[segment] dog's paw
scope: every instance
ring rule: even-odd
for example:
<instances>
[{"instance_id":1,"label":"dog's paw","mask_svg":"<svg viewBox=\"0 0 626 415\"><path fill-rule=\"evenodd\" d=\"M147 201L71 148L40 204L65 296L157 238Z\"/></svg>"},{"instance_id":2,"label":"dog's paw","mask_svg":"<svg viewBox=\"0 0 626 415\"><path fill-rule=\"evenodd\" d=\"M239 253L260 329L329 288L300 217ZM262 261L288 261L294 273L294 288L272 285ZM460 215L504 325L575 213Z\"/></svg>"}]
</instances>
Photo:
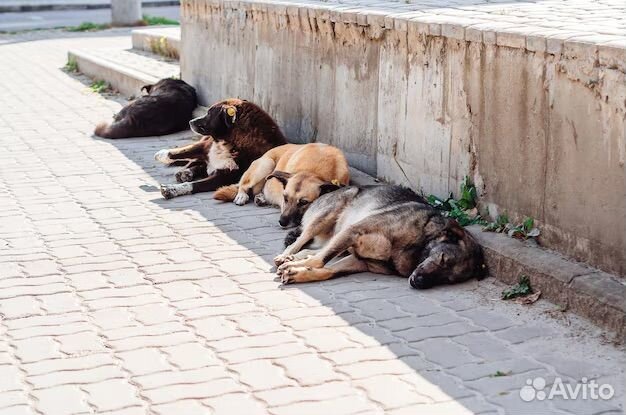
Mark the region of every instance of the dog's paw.
<instances>
[{"instance_id":1,"label":"dog's paw","mask_svg":"<svg viewBox=\"0 0 626 415\"><path fill-rule=\"evenodd\" d=\"M264 193L260 193L255 196L254 201L255 204L260 207L263 207L268 205L268 203L263 194Z\"/></svg>"},{"instance_id":2,"label":"dog's paw","mask_svg":"<svg viewBox=\"0 0 626 415\"><path fill-rule=\"evenodd\" d=\"M175 177L178 183L182 183L189 182L193 181L193 173L191 169L183 169L176 172Z\"/></svg>"},{"instance_id":3,"label":"dog's paw","mask_svg":"<svg viewBox=\"0 0 626 415\"><path fill-rule=\"evenodd\" d=\"M175 160L172 160L169 156L169 149L162 149L155 153L154 158L158 161L165 164L169 164L173 162Z\"/></svg>"},{"instance_id":4,"label":"dog's paw","mask_svg":"<svg viewBox=\"0 0 626 415\"><path fill-rule=\"evenodd\" d=\"M238 192L233 201L236 204L240 206L244 205L248 202L249 198L248 194L244 192Z\"/></svg>"},{"instance_id":5,"label":"dog's paw","mask_svg":"<svg viewBox=\"0 0 626 415\"><path fill-rule=\"evenodd\" d=\"M192 193L192 187L191 183L185 182L187 183L173 184L161 184L160 189L162 196L166 199L171 199L180 196L190 194Z\"/></svg>"},{"instance_id":6,"label":"dog's paw","mask_svg":"<svg viewBox=\"0 0 626 415\"><path fill-rule=\"evenodd\" d=\"M306 281L306 277L312 270L312 268L303 266L289 266L284 268L281 274L279 275L281 280L282 284L288 284Z\"/></svg>"},{"instance_id":7,"label":"dog's paw","mask_svg":"<svg viewBox=\"0 0 626 415\"><path fill-rule=\"evenodd\" d=\"M291 262L295 260L295 259L294 255L289 255L281 254L277 256L273 259L273 260L276 266L278 267L287 262Z\"/></svg>"}]
</instances>

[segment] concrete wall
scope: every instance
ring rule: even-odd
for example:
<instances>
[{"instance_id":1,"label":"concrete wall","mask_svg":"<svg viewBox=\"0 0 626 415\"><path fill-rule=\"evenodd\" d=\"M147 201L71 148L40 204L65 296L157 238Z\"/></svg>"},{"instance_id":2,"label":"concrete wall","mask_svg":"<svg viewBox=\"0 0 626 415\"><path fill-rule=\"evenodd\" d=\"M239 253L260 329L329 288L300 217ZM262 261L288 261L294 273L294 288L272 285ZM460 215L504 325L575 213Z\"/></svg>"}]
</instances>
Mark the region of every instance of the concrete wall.
<instances>
[{"instance_id":1,"label":"concrete wall","mask_svg":"<svg viewBox=\"0 0 626 415\"><path fill-rule=\"evenodd\" d=\"M203 101L207 104L232 95L255 101L271 113L294 142L322 141L342 147L353 166L390 181L442 196L457 191L465 174L477 183L484 209L493 214L507 212L512 219L532 215L540 225L544 245L622 276L626 275L626 85L624 49L600 48L589 44L513 36L421 21L409 14L394 16L321 7L309 7L245 1L183 0L182 5L182 77L196 86Z\"/></svg>"}]
</instances>

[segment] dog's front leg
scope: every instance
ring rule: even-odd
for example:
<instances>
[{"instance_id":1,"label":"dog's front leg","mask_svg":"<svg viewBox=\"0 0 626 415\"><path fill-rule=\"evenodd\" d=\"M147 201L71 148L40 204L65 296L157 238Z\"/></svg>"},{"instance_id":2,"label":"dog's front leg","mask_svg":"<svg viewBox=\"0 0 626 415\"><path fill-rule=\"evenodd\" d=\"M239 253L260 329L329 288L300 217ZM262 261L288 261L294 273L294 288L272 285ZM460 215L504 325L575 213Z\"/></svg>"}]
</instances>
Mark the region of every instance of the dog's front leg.
<instances>
[{"instance_id":1,"label":"dog's front leg","mask_svg":"<svg viewBox=\"0 0 626 415\"><path fill-rule=\"evenodd\" d=\"M341 253L348 250L354 243L357 234L354 228L349 228L340 232L331 238L329 242L313 256L300 260L284 263L278 267L277 272L280 276L287 267L298 266L314 268L321 268L332 259Z\"/></svg>"},{"instance_id":2,"label":"dog's front leg","mask_svg":"<svg viewBox=\"0 0 626 415\"><path fill-rule=\"evenodd\" d=\"M208 148L212 142L212 138L208 137L203 137L200 141L181 147L170 149L164 149L160 150L155 154L154 158L159 161L165 164L170 164L178 160L186 160L191 159L206 158Z\"/></svg>"},{"instance_id":3,"label":"dog's front leg","mask_svg":"<svg viewBox=\"0 0 626 415\"><path fill-rule=\"evenodd\" d=\"M283 284L308 282L328 280L328 279L344 275L367 271L368 267L366 262L352 255L348 256L327 267L321 268L315 268L304 266L298 266L296 265L286 268L280 276Z\"/></svg>"}]
</instances>

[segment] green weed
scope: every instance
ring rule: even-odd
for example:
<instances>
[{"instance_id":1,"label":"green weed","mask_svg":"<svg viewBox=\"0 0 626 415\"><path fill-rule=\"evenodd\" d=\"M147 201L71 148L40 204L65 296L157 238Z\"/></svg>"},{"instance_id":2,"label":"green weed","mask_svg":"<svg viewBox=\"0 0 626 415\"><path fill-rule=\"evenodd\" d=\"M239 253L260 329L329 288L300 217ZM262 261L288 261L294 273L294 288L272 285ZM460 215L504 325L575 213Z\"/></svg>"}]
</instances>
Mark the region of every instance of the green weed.
<instances>
[{"instance_id":1,"label":"green weed","mask_svg":"<svg viewBox=\"0 0 626 415\"><path fill-rule=\"evenodd\" d=\"M504 215L499 215L495 222L488 223L483 229L483 231L495 232L508 234L511 237L519 239L527 239L536 237L540 235L540 230L534 226L534 219L531 217L525 217L521 224L511 224L508 217L505 213Z\"/></svg>"},{"instance_id":2,"label":"green weed","mask_svg":"<svg viewBox=\"0 0 626 415\"><path fill-rule=\"evenodd\" d=\"M77 62L75 58L69 57L67 62L64 68L67 72L78 73L79 71Z\"/></svg>"},{"instance_id":3,"label":"green weed","mask_svg":"<svg viewBox=\"0 0 626 415\"><path fill-rule=\"evenodd\" d=\"M522 275L519 280L517 284L507 289L502 292L502 299L507 300L528 295L533 293L532 286L531 288L529 277L525 275Z\"/></svg>"},{"instance_id":4,"label":"green weed","mask_svg":"<svg viewBox=\"0 0 626 415\"><path fill-rule=\"evenodd\" d=\"M445 215L456 219L460 225L465 226L473 224L481 224L483 225L487 223L478 213L476 206L477 202L477 192L475 186L471 183L470 178L466 176L461 184L459 195L460 199L455 199L452 192L447 199L443 200L433 195L429 195L427 198L428 203L434 207L445 211Z\"/></svg>"},{"instance_id":5,"label":"green weed","mask_svg":"<svg viewBox=\"0 0 626 415\"><path fill-rule=\"evenodd\" d=\"M98 93L103 93L111 90L110 86L107 82L103 80L98 80L100 81L94 81L90 86L90 88L93 92Z\"/></svg>"},{"instance_id":6,"label":"green weed","mask_svg":"<svg viewBox=\"0 0 626 415\"><path fill-rule=\"evenodd\" d=\"M143 15L143 17L142 22L146 25L180 25L179 21L171 19L169 19L165 17L155 16Z\"/></svg>"},{"instance_id":7,"label":"green weed","mask_svg":"<svg viewBox=\"0 0 626 415\"><path fill-rule=\"evenodd\" d=\"M103 30L110 28L110 25L106 24L98 24L90 22L84 22L77 26L66 27L65 30L71 32L89 32Z\"/></svg>"}]
</instances>

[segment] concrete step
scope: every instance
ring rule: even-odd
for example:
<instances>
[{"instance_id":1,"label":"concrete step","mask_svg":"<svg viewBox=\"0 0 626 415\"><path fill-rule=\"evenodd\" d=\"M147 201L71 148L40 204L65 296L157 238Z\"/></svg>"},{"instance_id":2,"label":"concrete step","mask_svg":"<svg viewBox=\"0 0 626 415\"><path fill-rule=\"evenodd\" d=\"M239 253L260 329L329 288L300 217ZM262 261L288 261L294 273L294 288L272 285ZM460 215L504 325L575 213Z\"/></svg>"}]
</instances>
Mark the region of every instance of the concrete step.
<instances>
[{"instance_id":1,"label":"concrete step","mask_svg":"<svg viewBox=\"0 0 626 415\"><path fill-rule=\"evenodd\" d=\"M155 27L138 29L132 30L132 44L134 49L141 50L161 55L168 58L179 59L179 52L181 35L180 26L161 26Z\"/></svg>"},{"instance_id":2,"label":"concrete step","mask_svg":"<svg viewBox=\"0 0 626 415\"><path fill-rule=\"evenodd\" d=\"M156 83L159 79L171 77L179 77L180 73L178 62L149 52L135 50L113 49L98 49L94 50L80 49L68 51L68 60L76 62L79 71L96 80L104 80L126 97L139 96L143 85Z\"/></svg>"}]
</instances>

